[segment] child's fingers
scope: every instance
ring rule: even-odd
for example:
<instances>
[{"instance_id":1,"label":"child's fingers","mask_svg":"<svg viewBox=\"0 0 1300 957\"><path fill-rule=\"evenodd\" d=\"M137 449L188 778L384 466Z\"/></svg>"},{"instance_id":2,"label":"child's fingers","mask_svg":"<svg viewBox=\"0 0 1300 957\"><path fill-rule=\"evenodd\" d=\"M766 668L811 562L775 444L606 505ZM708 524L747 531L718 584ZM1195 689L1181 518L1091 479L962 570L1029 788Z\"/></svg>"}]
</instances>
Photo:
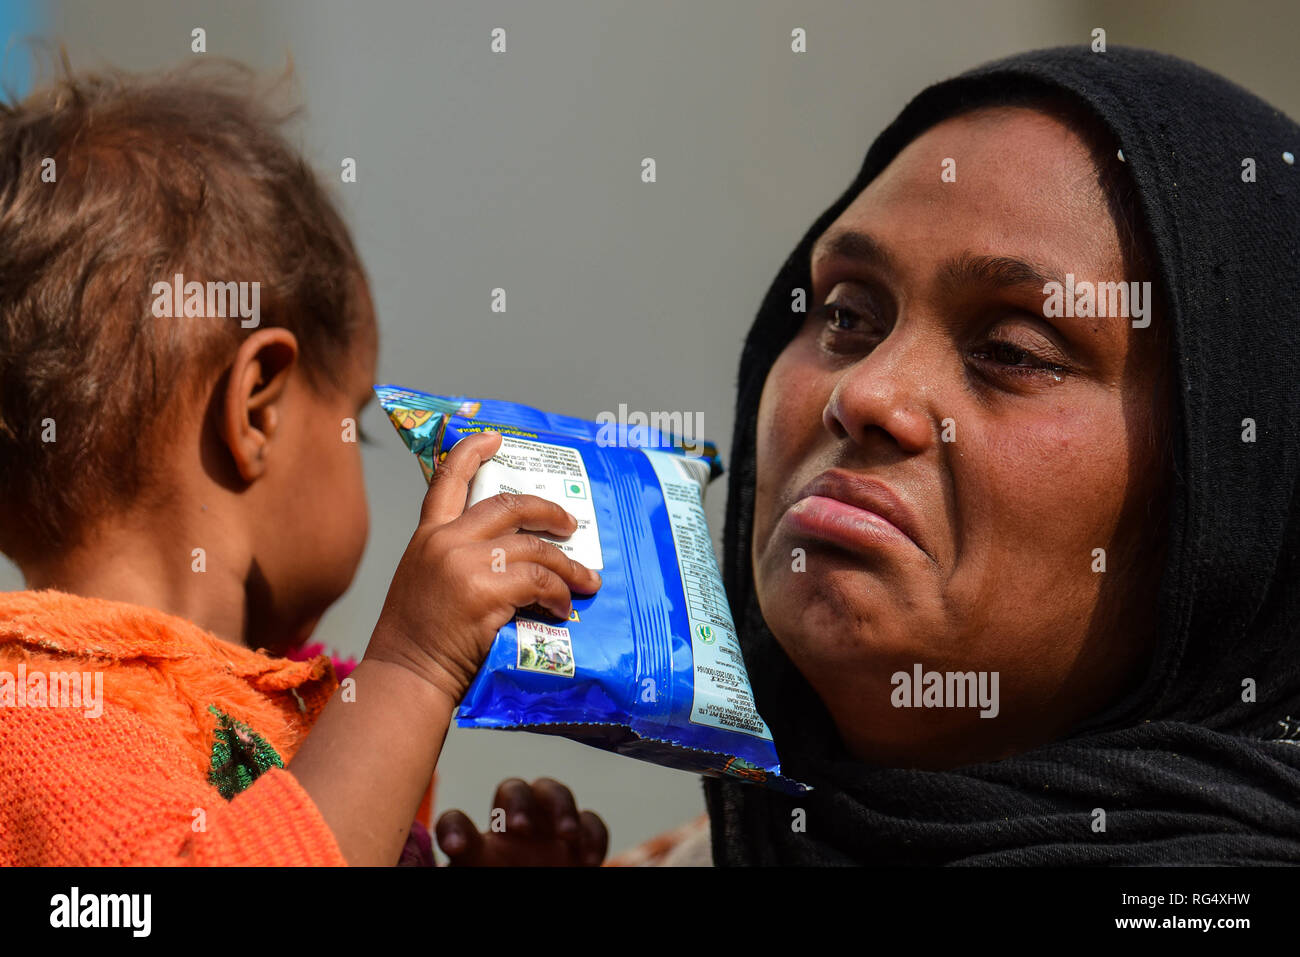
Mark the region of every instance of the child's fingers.
<instances>
[{"instance_id":1,"label":"child's fingers","mask_svg":"<svg viewBox=\"0 0 1300 957\"><path fill-rule=\"evenodd\" d=\"M505 813L505 821L506 835L514 837L531 837L535 832L535 820L538 810L531 788L522 779L512 778L504 781L499 785L494 797L494 808L501 808Z\"/></svg>"},{"instance_id":2,"label":"child's fingers","mask_svg":"<svg viewBox=\"0 0 1300 957\"><path fill-rule=\"evenodd\" d=\"M576 839L579 835L579 820L577 808L571 791L561 783L549 778L541 778L534 781L532 786L534 795L543 812L538 819L547 826L547 831L562 839Z\"/></svg>"},{"instance_id":3,"label":"child's fingers","mask_svg":"<svg viewBox=\"0 0 1300 957\"><path fill-rule=\"evenodd\" d=\"M567 537L577 530L577 520L558 504L538 496L527 494L499 493L475 504L465 512L461 527L476 538L487 539L522 530L547 533L559 538Z\"/></svg>"},{"instance_id":4,"label":"child's fingers","mask_svg":"<svg viewBox=\"0 0 1300 957\"><path fill-rule=\"evenodd\" d=\"M503 439L499 433L482 433L464 438L453 447L435 469L423 502L420 524L442 525L459 517L465 510L469 484L480 466L494 455Z\"/></svg>"},{"instance_id":5,"label":"child's fingers","mask_svg":"<svg viewBox=\"0 0 1300 957\"><path fill-rule=\"evenodd\" d=\"M608 832L601 818L592 811L583 811L580 816L579 857L582 864L586 866L598 866L603 862L608 848Z\"/></svg>"},{"instance_id":6,"label":"child's fingers","mask_svg":"<svg viewBox=\"0 0 1300 957\"><path fill-rule=\"evenodd\" d=\"M441 815L436 823L435 832L439 848L451 859L453 864L471 864L483 854L483 838L467 815L458 810L452 810Z\"/></svg>"},{"instance_id":7,"label":"child's fingers","mask_svg":"<svg viewBox=\"0 0 1300 957\"><path fill-rule=\"evenodd\" d=\"M509 565L504 573L505 585L504 597L516 608L524 608L535 603L559 619L568 619L572 611L572 595L570 586L557 574L549 568L539 564L529 562Z\"/></svg>"},{"instance_id":8,"label":"child's fingers","mask_svg":"<svg viewBox=\"0 0 1300 957\"><path fill-rule=\"evenodd\" d=\"M509 568L511 562L529 562L549 569L561 578L573 592L585 595L595 594L602 582L599 574L568 557L562 550L553 544L533 535L512 534L489 543L495 549L500 548L504 551L505 567Z\"/></svg>"}]
</instances>

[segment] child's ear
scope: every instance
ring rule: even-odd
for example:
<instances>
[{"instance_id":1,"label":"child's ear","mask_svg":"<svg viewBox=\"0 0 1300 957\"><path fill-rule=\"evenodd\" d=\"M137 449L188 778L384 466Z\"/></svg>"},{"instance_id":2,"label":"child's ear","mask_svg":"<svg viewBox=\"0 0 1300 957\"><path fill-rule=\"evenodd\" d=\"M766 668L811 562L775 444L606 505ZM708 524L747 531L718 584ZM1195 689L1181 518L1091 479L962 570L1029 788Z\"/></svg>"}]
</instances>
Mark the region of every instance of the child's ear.
<instances>
[{"instance_id":1,"label":"child's ear","mask_svg":"<svg viewBox=\"0 0 1300 957\"><path fill-rule=\"evenodd\" d=\"M292 332L279 327L268 327L258 330L244 340L236 354L227 379L221 421L221 435L242 478L249 483L260 477L264 472L281 416L281 404L298 356L298 344Z\"/></svg>"}]
</instances>

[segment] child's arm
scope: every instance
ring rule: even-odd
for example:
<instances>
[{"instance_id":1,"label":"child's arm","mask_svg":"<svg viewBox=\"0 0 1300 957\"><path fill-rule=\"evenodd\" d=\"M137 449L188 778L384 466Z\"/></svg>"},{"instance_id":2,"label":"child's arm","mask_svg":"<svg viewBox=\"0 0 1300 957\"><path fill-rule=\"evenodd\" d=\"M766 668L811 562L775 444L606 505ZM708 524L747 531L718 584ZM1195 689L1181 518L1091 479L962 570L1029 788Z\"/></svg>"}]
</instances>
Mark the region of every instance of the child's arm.
<instances>
[{"instance_id":1,"label":"child's arm","mask_svg":"<svg viewBox=\"0 0 1300 957\"><path fill-rule=\"evenodd\" d=\"M420 523L396 571L383 610L362 662L354 669L355 701L343 701L339 691L328 703L288 767L313 800L350 864L395 864L442 747L452 713L488 651L498 629L513 617L517 608L537 603L560 618L569 617L572 592L591 594L599 587L600 577L536 536L515 534L522 529L566 537L576 529L576 521L558 505L532 495L498 495L465 509L469 483L478 467L495 453L501 438L495 433L468 437L457 444L439 466L424 501Z\"/></svg>"}]
</instances>

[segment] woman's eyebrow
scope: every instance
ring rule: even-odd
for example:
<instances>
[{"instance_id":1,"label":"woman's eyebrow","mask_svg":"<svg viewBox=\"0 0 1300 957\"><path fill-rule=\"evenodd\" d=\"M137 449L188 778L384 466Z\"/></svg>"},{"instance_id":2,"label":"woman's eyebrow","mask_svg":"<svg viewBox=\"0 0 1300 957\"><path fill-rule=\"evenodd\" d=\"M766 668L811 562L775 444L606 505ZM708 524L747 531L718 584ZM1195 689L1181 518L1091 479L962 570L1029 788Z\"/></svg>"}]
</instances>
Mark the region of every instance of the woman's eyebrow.
<instances>
[{"instance_id":1,"label":"woman's eyebrow","mask_svg":"<svg viewBox=\"0 0 1300 957\"><path fill-rule=\"evenodd\" d=\"M892 257L881 243L869 234L852 230L843 230L822 237L815 245L810 259L814 265L819 261L825 259L845 259L865 265L876 266L886 271L895 271Z\"/></svg>"},{"instance_id":2,"label":"woman's eyebrow","mask_svg":"<svg viewBox=\"0 0 1300 957\"><path fill-rule=\"evenodd\" d=\"M1032 286L1040 293L1047 282L1055 282L1065 286L1065 280L1054 271L1015 257L977 255L967 252L943 262L938 273L938 282L945 293L955 293L965 286L978 285L993 288L1004 288L1020 286Z\"/></svg>"},{"instance_id":3,"label":"woman's eyebrow","mask_svg":"<svg viewBox=\"0 0 1300 957\"><path fill-rule=\"evenodd\" d=\"M1039 292L1047 282L1065 283L1055 271L1015 257L979 255L966 252L942 263L938 272L938 281L945 293L951 293L970 285L998 288L1033 285ZM814 247L811 258L813 264L826 259L844 259L866 266L872 266L887 272L896 272L895 260L883 243L868 233L852 230L844 230L824 236Z\"/></svg>"}]
</instances>

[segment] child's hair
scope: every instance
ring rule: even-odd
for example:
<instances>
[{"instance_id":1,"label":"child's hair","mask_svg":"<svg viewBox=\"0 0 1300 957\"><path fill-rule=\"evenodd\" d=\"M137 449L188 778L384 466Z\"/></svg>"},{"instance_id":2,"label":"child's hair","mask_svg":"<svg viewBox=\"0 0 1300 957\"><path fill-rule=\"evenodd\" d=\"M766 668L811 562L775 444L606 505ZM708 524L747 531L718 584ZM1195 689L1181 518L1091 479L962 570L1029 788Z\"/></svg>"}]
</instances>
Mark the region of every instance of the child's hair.
<instances>
[{"instance_id":1,"label":"child's hair","mask_svg":"<svg viewBox=\"0 0 1300 957\"><path fill-rule=\"evenodd\" d=\"M185 282L260 282L260 326L284 326L297 336L302 367L316 389L338 383L349 343L362 321L364 274L346 227L320 182L279 130L294 112L276 112L269 104L270 88L239 64L204 59L188 67L143 76L114 71L74 75L64 58L61 76L16 105L0 102L0 549L20 563L76 545L90 517L137 500L162 456L157 439L174 421L185 396L199 396L250 332L237 318L180 321L154 318L152 285L182 272Z\"/></svg>"}]
</instances>

